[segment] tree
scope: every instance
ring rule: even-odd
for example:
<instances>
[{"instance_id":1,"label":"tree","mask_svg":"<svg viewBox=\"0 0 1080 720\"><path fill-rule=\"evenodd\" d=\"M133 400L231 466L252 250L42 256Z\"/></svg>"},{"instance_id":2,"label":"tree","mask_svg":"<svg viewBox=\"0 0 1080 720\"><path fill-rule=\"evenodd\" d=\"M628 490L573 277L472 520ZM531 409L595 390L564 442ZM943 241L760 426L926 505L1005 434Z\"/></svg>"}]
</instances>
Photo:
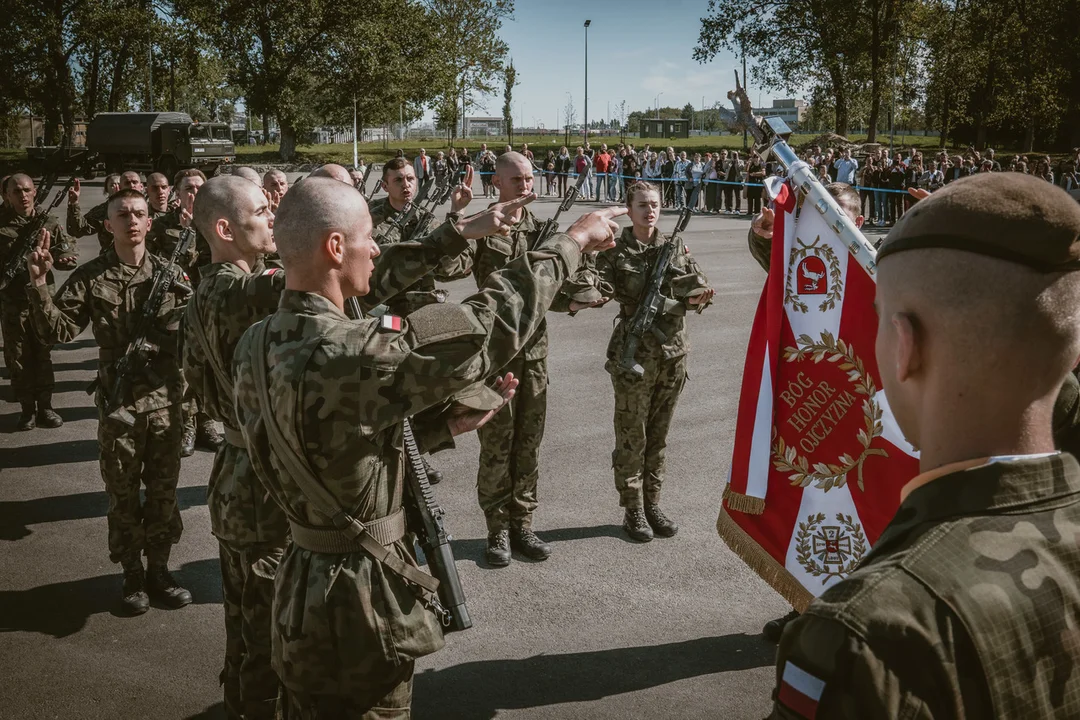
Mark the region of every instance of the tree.
<instances>
[{"instance_id":1,"label":"tree","mask_svg":"<svg viewBox=\"0 0 1080 720\"><path fill-rule=\"evenodd\" d=\"M563 110L565 142L566 146L570 144L570 134L573 126L576 122L576 110L573 103L572 94L567 93L567 103Z\"/></svg>"},{"instance_id":2,"label":"tree","mask_svg":"<svg viewBox=\"0 0 1080 720\"><path fill-rule=\"evenodd\" d=\"M512 91L517 82L517 73L512 61L504 69L503 117L509 144L513 144Z\"/></svg>"},{"instance_id":3,"label":"tree","mask_svg":"<svg viewBox=\"0 0 1080 720\"><path fill-rule=\"evenodd\" d=\"M496 81L501 77L507 47L499 35L503 20L513 18L513 0L428 0L432 29L438 35L434 45L438 47L439 59L428 68L430 74L428 81L438 88L448 84L454 88L454 97L461 100L461 122L464 127L468 99L475 95L487 95L496 92Z\"/></svg>"}]
</instances>

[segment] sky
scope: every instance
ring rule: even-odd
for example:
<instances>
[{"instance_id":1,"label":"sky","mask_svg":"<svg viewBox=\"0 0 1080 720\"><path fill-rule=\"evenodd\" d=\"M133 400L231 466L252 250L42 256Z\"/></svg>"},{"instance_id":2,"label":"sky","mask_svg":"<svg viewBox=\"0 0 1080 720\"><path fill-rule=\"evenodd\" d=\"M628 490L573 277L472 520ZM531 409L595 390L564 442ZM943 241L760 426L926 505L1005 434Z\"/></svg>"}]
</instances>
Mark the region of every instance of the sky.
<instances>
[{"instance_id":1,"label":"sky","mask_svg":"<svg viewBox=\"0 0 1080 720\"><path fill-rule=\"evenodd\" d=\"M734 87L733 71L742 61L726 51L707 64L699 64L692 56L700 28L700 18L708 13L708 0L516 0L513 20L505 21L500 34L508 46L520 82L513 91L514 123L520 127L561 127L568 91L572 96L579 124L583 120L585 19L593 20L588 30L589 120L618 118L617 105L625 99L628 112L654 107L658 93L660 107L682 107L689 102L697 109L719 101L731 109L725 93ZM469 107L469 116L502 116L502 91L483 100L486 110ZM755 106L771 103L773 96L750 87L750 97Z\"/></svg>"}]
</instances>

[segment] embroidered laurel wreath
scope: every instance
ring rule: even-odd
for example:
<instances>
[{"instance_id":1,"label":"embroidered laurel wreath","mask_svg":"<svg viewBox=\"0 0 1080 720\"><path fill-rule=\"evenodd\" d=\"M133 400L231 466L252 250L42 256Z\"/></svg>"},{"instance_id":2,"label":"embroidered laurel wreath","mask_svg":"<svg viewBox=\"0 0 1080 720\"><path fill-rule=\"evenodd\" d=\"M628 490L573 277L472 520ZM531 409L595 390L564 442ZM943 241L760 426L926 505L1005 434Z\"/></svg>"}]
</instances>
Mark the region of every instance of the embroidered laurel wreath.
<instances>
[{"instance_id":1,"label":"embroidered laurel wreath","mask_svg":"<svg viewBox=\"0 0 1080 720\"><path fill-rule=\"evenodd\" d=\"M876 391L873 379L865 370L862 360L855 356L853 348L842 340L837 340L829 331L823 331L817 343L805 333L796 340L798 347L786 347L783 351L783 359L788 362L798 362L810 357L817 363L826 360L831 363L839 363L838 369L847 373L848 379L853 385L855 393L863 396L864 428L860 428L857 438L863 449L857 459L846 453L840 455L838 464L818 462L811 466L807 458L798 454L795 447L787 445L774 428L772 451L774 467L787 475L793 486L808 487L812 482L816 488L826 491L846 485L848 473L856 469L858 488L864 491L863 464L868 456L888 456L884 450L870 447L872 440L882 434L882 410L874 398Z\"/></svg>"},{"instance_id":2,"label":"embroidered laurel wreath","mask_svg":"<svg viewBox=\"0 0 1080 720\"><path fill-rule=\"evenodd\" d=\"M816 256L820 256L829 266L831 289L825 296L818 310L822 312L833 309L842 296L842 271L840 262L835 254L828 245L819 245L820 235L811 244L805 244L801 239L796 238L797 245L792 248L789 260L789 269L785 289L785 303L790 305L795 312L808 313L808 306L800 300L794 288L797 263L812 253Z\"/></svg>"},{"instance_id":3,"label":"embroidered laurel wreath","mask_svg":"<svg viewBox=\"0 0 1080 720\"><path fill-rule=\"evenodd\" d=\"M824 576L822 584L835 577L846 577L857 567L866 551L866 539L860 524L856 523L850 515L836 514L836 519L844 533L836 535L832 540L836 548L835 554L839 557L841 563L833 564L818 561L824 560L828 550L823 547L827 539L825 529L819 527L826 517L823 513L807 516L807 522L799 522L799 531L795 537L796 560L813 577Z\"/></svg>"}]
</instances>

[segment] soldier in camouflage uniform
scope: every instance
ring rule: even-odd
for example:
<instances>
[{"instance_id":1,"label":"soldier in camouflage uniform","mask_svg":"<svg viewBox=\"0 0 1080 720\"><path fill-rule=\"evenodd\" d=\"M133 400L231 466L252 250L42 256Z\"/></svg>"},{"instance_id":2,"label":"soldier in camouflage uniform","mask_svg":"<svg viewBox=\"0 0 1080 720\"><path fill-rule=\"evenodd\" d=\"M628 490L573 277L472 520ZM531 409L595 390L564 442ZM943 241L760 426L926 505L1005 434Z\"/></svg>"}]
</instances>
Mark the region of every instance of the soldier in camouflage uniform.
<instances>
[{"instance_id":1,"label":"soldier in camouflage uniform","mask_svg":"<svg viewBox=\"0 0 1080 720\"><path fill-rule=\"evenodd\" d=\"M156 256L166 259L171 257L185 228L190 225L196 196L206 180L205 176L199 169L186 169L178 172L173 181L179 201L178 205L153 223L146 239L147 249ZM197 447L214 452L220 447L224 440L211 419L200 407L198 398L186 389L185 394L186 399L182 408L183 420L181 457L191 456ZM204 237L197 231L195 240L185 257L179 259L179 263L191 280L194 286L198 285L200 269L210 262L210 249Z\"/></svg>"},{"instance_id":2,"label":"soldier in camouflage uniform","mask_svg":"<svg viewBox=\"0 0 1080 720\"><path fill-rule=\"evenodd\" d=\"M148 594L173 608L191 603L191 595L173 580L167 566L172 545L178 542L183 528L175 494L179 471L180 413L183 383L177 354L179 323L190 288L181 281L173 282L146 338L153 348L143 367L137 365L121 410L105 407L116 382L115 365L133 340L156 273L165 263L146 251L144 240L149 223L146 199L135 190L122 190L110 198L107 223L114 234L114 248L76 269L53 298L45 282L52 260L46 237L42 250L33 253L29 262L32 286L27 287L34 326L40 337L50 342L68 342L90 325L99 348L96 404L99 410L100 467L109 499L108 526L110 559L124 568L123 605L131 614L143 613L149 608ZM182 279L182 270L171 265L167 270ZM140 501L140 485L145 486L146 502ZM148 565L145 572L140 555L145 551Z\"/></svg>"},{"instance_id":3,"label":"soldier in camouflage uniform","mask_svg":"<svg viewBox=\"0 0 1080 720\"><path fill-rule=\"evenodd\" d=\"M150 217L152 223L156 222L169 212L169 199L171 190L170 179L160 172L154 172L147 177L146 192Z\"/></svg>"},{"instance_id":4,"label":"soldier in camouflage uniform","mask_svg":"<svg viewBox=\"0 0 1080 720\"><path fill-rule=\"evenodd\" d=\"M670 304L653 324L667 338L662 342L651 332L642 337L634 357L645 373L640 377L620 365L630 323L647 289L662 244L670 241L655 227L660 214L660 192L655 186L640 181L627 189L627 204L632 226L624 229L614 248L597 257L597 270L602 278L614 287L614 297L621 309L608 346L605 369L610 373L615 396L614 413L615 450L611 453L615 483L624 512L623 528L632 539L646 543L655 536L672 537L679 527L658 506L664 477L667 436L679 396L687 379L686 356L690 349L685 317L686 311L700 312L710 304L714 292L680 236L676 241L668 272L659 290Z\"/></svg>"},{"instance_id":5,"label":"soldier in camouflage uniform","mask_svg":"<svg viewBox=\"0 0 1080 720\"><path fill-rule=\"evenodd\" d=\"M537 502L538 462L546 415L547 367L546 363L548 344L545 320L541 319L537 330L506 369L521 381L509 413L501 413L479 431L480 451L477 483L479 504L485 515L488 531L486 556L490 566L501 567L510 563L512 547L531 559L544 560L550 556L551 547L539 539L532 530L532 521ZM526 207L513 217L514 226L508 235L495 235L478 240L474 261L474 274L478 287L483 287L490 275L526 253L538 236L541 224ZM500 204L531 194L533 182L532 168L526 157L510 151L499 158L494 177ZM572 312L601 304L608 299L592 287L585 287L592 294L574 297L564 292L571 285L565 285L550 308L558 312ZM582 290L581 275L574 272L568 282Z\"/></svg>"},{"instance_id":6,"label":"soldier in camouflage uniform","mask_svg":"<svg viewBox=\"0 0 1080 720\"><path fill-rule=\"evenodd\" d=\"M64 423L52 407L54 376L51 357L51 344L42 342L34 332L30 316L30 307L25 290L29 278L25 265L7 286L0 291L0 329L3 335L5 364L9 371L14 398L22 408L16 426L18 430L29 430L35 427L58 428ZM6 178L1 186L4 204L0 211L0 268L6 267L11 255L22 241L28 225L45 209L36 206L36 189L31 178L19 173ZM50 216L43 225L53 238L57 265L65 269L73 267L77 261L75 243L68 237L55 218ZM54 280L51 272L44 280L49 289L53 288Z\"/></svg>"},{"instance_id":7,"label":"soldier in camouflage uniform","mask_svg":"<svg viewBox=\"0 0 1080 720\"><path fill-rule=\"evenodd\" d=\"M72 237L77 238L97 233L101 254L112 248L113 236L106 227L108 200L94 207L84 216L80 211L81 183L76 178L68 194L67 221L67 231ZM121 189L131 189L143 194L145 189L143 181L138 172L128 171L116 176L118 180L115 191L109 179L114 175L106 179L105 189L107 198Z\"/></svg>"},{"instance_id":8,"label":"soldier in camouflage uniform","mask_svg":"<svg viewBox=\"0 0 1080 720\"><path fill-rule=\"evenodd\" d=\"M904 435L920 450L920 473L901 490L899 510L855 572L830 587L785 629L778 652L774 718L1080 718L1080 666L1074 628L1080 609L1077 569L1080 565L1080 466L1071 454L1055 452L1051 418L1056 397L1080 354L1080 207L1063 191L1030 176L988 173L953 182L903 214L877 255L877 361L888 402Z\"/></svg>"},{"instance_id":9,"label":"soldier in camouflage uniform","mask_svg":"<svg viewBox=\"0 0 1080 720\"><path fill-rule=\"evenodd\" d=\"M371 201L369 208L374 228L373 239L383 249L409 237L420 238L430 233L437 225L434 215L420 209L403 228L397 223L419 192L417 178L413 167L404 157L391 159L382 167L382 185L388 196ZM436 287L436 280L447 282L467 276L471 271L472 243L467 250L455 256L447 256L432 273L426 275L400 293L386 301L386 307L391 314L405 318L412 312L433 303L445 302L449 295L447 291ZM460 217L460 211L468 205L472 198L470 173L468 181L455 191L447 221L456 222ZM423 458L431 484L438 484L442 479L442 473L432 466L426 456Z\"/></svg>"},{"instance_id":10,"label":"soldier in camouflage uniform","mask_svg":"<svg viewBox=\"0 0 1080 720\"><path fill-rule=\"evenodd\" d=\"M414 660L443 647L440 623L402 578L420 576L402 518L403 469L402 420L443 403L455 393L508 364L539 325L562 280L576 269L581 250L610 244L612 209L579 220L568 235L555 236L525 262L493 275L482 291L462 304L432 304L400 322L391 317L353 321L342 311L345 297L367 294L373 258L379 254L363 199L352 188L328 179L310 178L292 188L279 207L275 227L277 246L291 280L276 313L244 333L233 356L237 413L256 473L288 515L293 537L276 572L272 661L285 687L281 707L284 718L409 717ZM461 253L468 240L506 228L514 204L500 206L453 225L442 253ZM357 518L390 554L379 561L331 523L326 513L343 514L311 499L312 486L320 486L332 504ZM432 431L424 444L445 443L489 418L492 412L459 415L452 410L441 416L441 436ZM255 375L265 375L265 384L255 385Z\"/></svg>"}]
</instances>

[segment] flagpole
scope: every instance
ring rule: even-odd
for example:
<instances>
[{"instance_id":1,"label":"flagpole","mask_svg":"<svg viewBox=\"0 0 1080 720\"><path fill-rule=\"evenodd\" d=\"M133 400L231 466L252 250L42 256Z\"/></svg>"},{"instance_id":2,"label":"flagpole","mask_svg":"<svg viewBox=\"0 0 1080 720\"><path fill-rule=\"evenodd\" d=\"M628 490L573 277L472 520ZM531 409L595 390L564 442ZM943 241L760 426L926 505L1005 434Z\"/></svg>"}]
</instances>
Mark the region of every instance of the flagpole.
<instances>
[{"instance_id":1,"label":"flagpole","mask_svg":"<svg viewBox=\"0 0 1080 720\"><path fill-rule=\"evenodd\" d=\"M753 114L751 103L740 81L736 70L736 90L728 92L728 97L733 103L740 122L754 137L757 144L766 146L761 152L763 160L770 152L787 172L787 176L797 190L801 191L811 204L824 218L829 227L840 237L851 253L873 280L876 273L876 250L817 177L808 164L800 159L786 141L793 132L780 117L759 118Z\"/></svg>"}]
</instances>

